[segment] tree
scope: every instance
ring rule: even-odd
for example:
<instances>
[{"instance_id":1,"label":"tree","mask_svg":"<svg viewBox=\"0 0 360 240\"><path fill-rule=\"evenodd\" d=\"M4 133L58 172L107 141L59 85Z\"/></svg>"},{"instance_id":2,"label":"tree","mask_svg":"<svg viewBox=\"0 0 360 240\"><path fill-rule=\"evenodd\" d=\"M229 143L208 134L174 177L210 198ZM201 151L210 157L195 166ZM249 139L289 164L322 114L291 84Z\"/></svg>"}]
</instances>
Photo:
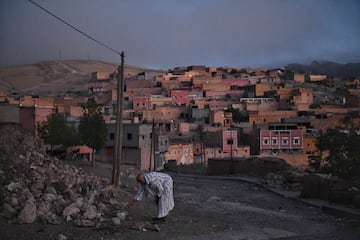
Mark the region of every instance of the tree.
<instances>
[{"instance_id":1,"label":"tree","mask_svg":"<svg viewBox=\"0 0 360 240\"><path fill-rule=\"evenodd\" d=\"M309 165L317 171L328 173L339 176L345 178L360 178L360 134L359 129L351 128L346 130L340 129L328 129L325 133L320 135L317 139L316 146L320 154L316 155L309 156ZM328 151L328 156L324 158L322 153L325 151Z\"/></svg>"},{"instance_id":2,"label":"tree","mask_svg":"<svg viewBox=\"0 0 360 240\"><path fill-rule=\"evenodd\" d=\"M248 121L248 117L242 114L239 110L240 109L235 109L231 106L229 106L227 110L227 111L232 113L232 119L234 123L244 122Z\"/></svg>"},{"instance_id":3,"label":"tree","mask_svg":"<svg viewBox=\"0 0 360 240\"><path fill-rule=\"evenodd\" d=\"M82 140L84 144L85 144L93 149L92 156L92 166L95 166L95 160L93 155L95 149L100 149L105 146L107 135L107 129L105 121L103 117L103 114L100 107L93 98L89 98L87 102L83 108L83 115L80 119L80 121L78 129Z\"/></svg>"},{"instance_id":4,"label":"tree","mask_svg":"<svg viewBox=\"0 0 360 240\"><path fill-rule=\"evenodd\" d=\"M69 126L67 123L64 115L56 112L48 115L46 120L38 123L37 128L39 135L44 141L46 144L50 144L51 152L53 151L53 145L62 145L66 147L78 144L79 142L79 138L76 129L73 125Z\"/></svg>"}]
</instances>

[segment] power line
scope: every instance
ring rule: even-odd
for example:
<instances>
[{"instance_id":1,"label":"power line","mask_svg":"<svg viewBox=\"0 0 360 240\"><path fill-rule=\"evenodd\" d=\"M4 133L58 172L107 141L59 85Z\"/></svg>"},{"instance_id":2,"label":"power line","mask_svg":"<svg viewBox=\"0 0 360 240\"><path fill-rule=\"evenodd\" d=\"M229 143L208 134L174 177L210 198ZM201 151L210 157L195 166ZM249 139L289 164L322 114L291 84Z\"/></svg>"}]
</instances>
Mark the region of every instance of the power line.
<instances>
[{"instance_id":1,"label":"power line","mask_svg":"<svg viewBox=\"0 0 360 240\"><path fill-rule=\"evenodd\" d=\"M97 40L88 34L82 31L76 27L71 24L67 22L63 19L57 16L53 13L45 8L41 6L35 2L31 0L27 0L31 3L47 13L53 17L57 19L71 28L76 31L80 33L86 37L97 43L111 51L117 54L121 55L121 53L113 48Z\"/></svg>"}]
</instances>

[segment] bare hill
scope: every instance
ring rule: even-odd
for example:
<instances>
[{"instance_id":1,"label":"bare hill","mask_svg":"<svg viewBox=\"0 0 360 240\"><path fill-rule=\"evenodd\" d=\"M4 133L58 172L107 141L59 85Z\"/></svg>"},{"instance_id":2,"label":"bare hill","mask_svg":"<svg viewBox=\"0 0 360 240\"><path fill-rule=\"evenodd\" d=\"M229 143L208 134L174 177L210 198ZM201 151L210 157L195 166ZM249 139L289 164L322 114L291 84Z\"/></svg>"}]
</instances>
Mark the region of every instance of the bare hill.
<instances>
[{"instance_id":1,"label":"bare hill","mask_svg":"<svg viewBox=\"0 0 360 240\"><path fill-rule=\"evenodd\" d=\"M90 60L63 60L61 61L46 61L37 63L18 66L0 67L0 91L11 93L15 92L32 94L51 95L68 91L86 91L86 84L90 79L92 72L101 71L111 72L116 70L119 65L115 63L111 63L107 62ZM125 68L125 76L136 75L136 74L144 71L151 74L164 72L162 71L142 68L134 66L126 65Z\"/></svg>"}]
</instances>

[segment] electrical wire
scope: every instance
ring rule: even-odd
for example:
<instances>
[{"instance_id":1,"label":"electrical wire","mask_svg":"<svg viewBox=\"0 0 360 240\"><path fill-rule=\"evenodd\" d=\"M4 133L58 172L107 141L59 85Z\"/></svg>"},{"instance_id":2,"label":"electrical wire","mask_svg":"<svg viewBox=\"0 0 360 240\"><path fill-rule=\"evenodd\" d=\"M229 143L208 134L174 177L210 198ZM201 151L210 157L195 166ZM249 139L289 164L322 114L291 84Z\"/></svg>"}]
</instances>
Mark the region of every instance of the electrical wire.
<instances>
[{"instance_id":1,"label":"electrical wire","mask_svg":"<svg viewBox=\"0 0 360 240\"><path fill-rule=\"evenodd\" d=\"M31 0L27 0L34 5L60 21L65 24L69 27L85 36L86 37L97 43L111 51L120 55L123 54L113 48L95 39L95 38L84 32L79 29L71 24L67 22L63 19L57 16L53 13L35 2Z\"/></svg>"}]
</instances>

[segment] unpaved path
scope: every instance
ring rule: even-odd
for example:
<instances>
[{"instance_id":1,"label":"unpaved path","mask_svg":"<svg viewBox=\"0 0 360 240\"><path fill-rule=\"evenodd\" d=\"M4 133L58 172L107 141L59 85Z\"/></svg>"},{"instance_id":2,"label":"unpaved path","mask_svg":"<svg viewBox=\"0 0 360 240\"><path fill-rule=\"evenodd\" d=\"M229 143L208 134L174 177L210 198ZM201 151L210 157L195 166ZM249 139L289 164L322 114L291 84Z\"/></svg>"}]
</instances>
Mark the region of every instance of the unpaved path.
<instances>
[{"instance_id":1,"label":"unpaved path","mask_svg":"<svg viewBox=\"0 0 360 240\"><path fill-rule=\"evenodd\" d=\"M151 225L146 225L142 231L132 230L134 223L149 221L155 213L155 206L152 198L147 198L130 209L128 219L119 226L112 225L111 219L107 219L101 226L90 228L83 228L77 227L70 223L66 223L59 225L44 225L40 223L25 225L13 225L1 220L0 225L1 239L57 239L61 233L68 239L157 239L189 239L193 240L224 239L236 240L249 239L256 240L275 239L304 240L327 240L344 239L351 240L360 239L360 227L359 220L339 218L325 214L318 209L299 202L281 197L255 185L238 181L202 179L174 175L174 185L175 207L164 225L160 225L161 232L153 231ZM131 193L127 197L123 197L122 201L128 201L134 192L135 178L124 179L128 187L121 190ZM99 174L105 174L110 172L107 166L103 171L99 169L93 172Z\"/></svg>"}]
</instances>

